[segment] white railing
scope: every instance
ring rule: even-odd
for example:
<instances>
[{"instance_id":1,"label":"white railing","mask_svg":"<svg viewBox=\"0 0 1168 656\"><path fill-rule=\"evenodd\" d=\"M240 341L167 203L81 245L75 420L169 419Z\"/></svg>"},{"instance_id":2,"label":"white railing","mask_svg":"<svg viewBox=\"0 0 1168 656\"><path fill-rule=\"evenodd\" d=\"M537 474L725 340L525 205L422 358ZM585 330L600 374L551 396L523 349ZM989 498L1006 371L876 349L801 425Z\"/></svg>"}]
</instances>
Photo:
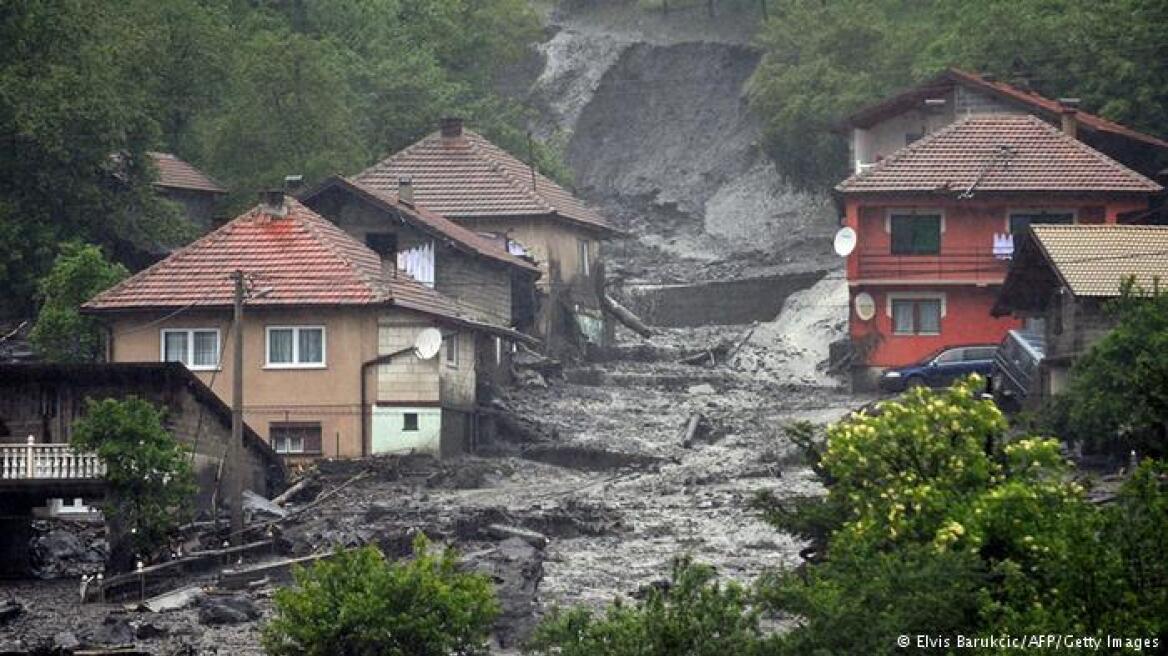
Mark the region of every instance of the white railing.
<instances>
[{"instance_id":1,"label":"white railing","mask_svg":"<svg viewBox=\"0 0 1168 656\"><path fill-rule=\"evenodd\" d=\"M96 454L76 451L69 444L35 444L35 438L30 435L25 445L0 445L0 480L45 480L93 479L103 477L107 471L105 465Z\"/></svg>"}]
</instances>

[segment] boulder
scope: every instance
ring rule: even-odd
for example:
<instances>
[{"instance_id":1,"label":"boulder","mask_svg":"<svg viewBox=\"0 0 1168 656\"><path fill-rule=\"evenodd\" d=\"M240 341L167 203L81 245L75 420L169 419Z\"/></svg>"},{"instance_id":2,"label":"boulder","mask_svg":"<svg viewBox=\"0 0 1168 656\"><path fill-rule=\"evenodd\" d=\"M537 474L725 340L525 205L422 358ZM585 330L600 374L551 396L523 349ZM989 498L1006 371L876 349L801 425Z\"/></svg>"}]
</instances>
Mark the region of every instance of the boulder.
<instances>
[{"instance_id":1,"label":"boulder","mask_svg":"<svg viewBox=\"0 0 1168 656\"><path fill-rule=\"evenodd\" d=\"M260 612L251 599L244 595L206 597L199 611L199 623L206 625L218 625L244 623L260 618Z\"/></svg>"}]
</instances>

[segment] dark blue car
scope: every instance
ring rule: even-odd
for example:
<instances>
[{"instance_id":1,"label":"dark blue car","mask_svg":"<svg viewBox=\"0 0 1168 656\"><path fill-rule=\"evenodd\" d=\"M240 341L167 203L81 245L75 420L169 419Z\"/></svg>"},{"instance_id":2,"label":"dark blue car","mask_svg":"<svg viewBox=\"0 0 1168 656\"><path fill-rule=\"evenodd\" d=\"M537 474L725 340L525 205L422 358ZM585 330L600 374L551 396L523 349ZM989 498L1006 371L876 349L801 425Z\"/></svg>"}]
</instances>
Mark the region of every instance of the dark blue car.
<instances>
[{"instance_id":1,"label":"dark blue car","mask_svg":"<svg viewBox=\"0 0 1168 656\"><path fill-rule=\"evenodd\" d=\"M915 386L944 387L952 384L957 380L975 372L988 379L992 369L997 346L981 344L949 347L933 353L918 363L904 367L886 370L881 376L879 383L881 389L888 392L900 392Z\"/></svg>"}]
</instances>

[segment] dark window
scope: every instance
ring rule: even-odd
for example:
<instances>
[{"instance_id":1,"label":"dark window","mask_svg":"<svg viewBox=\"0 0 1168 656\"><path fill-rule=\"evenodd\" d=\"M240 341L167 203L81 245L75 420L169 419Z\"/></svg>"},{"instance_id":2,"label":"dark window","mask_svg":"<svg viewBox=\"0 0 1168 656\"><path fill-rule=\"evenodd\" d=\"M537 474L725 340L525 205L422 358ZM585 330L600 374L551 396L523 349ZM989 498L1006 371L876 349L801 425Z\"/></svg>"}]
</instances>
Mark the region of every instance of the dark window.
<instances>
[{"instance_id":1,"label":"dark window","mask_svg":"<svg viewBox=\"0 0 1168 656\"><path fill-rule=\"evenodd\" d=\"M322 431L320 422L289 422L285 423L271 423L270 428L271 445L277 453L288 454L320 454L322 449Z\"/></svg>"},{"instance_id":2,"label":"dark window","mask_svg":"<svg viewBox=\"0 0 1168 656\"><path fill-rule=\"evenodd\" d=\"M893 333L900 335L925 334L935 335L940 333L941 303L939 299L900 299L892 301Z\"/></svg>"},{"instance_id":3,"label":"dark window","mask_svg":"<svg viewBox=\"0 0 1168 656\"><path fill-rule=\"evenodd\" d=\"M1056 212L1038 211L1036 212L1023 212L1011 213L1009 217L1009 227L1011 233L1016 234L1025 231L1028 226L1034 224L1074 224L1074 217L1073 213L1067 212Z\"/></svg>"},{"instance_id":4,"label":"dark window","mask_svg":"<svg viewBox=\"0 0 1168 656\"><path fill-rule=\"evenodd\" d=\"M418 431L418 413L403 413L403 431Z\"/></svg>"},{"instance_id":5,"label":"dark window","mask_svg":"<svg viewBox=\"0 0 1168 656\"><path fill-rule=\"evenodd\" d=\"M993 360L996 352L996 347L978 347L974 348L969 348L965 349L964 361L980 361Z\"/></svg>"},{"instance_id":6,"label":"dark window","mask_svg":"<svg viewBox=\"0 0 1168 656\"><path fill-rule=\"evenodd\" d=\"M892 215L891 220L892 254L897 255L933 255L939 253L941 240L941 217L937 215Z\"/></svg>"},{"instance_id":7,"label":"dark window","mask_svg":"<svg viewBox=\"0 0 1168 656\"><path fill-rule=\"evenodd\" d=\"M367 233L365 239L366 245L383 259L395 260L398 248L397 237L395 233Z\"/></svg>"},{"instance_id":8,"label":"dark window","mask_svg":"<svg viewBox=\"0 0 1168 656\"><path fill-rule=\"evenodd\" d=\"M963 349L950 349L939 354L934 360L935 363L940 364L954 363L962 361L963 357Z\"/></svg>"}]
</instances>

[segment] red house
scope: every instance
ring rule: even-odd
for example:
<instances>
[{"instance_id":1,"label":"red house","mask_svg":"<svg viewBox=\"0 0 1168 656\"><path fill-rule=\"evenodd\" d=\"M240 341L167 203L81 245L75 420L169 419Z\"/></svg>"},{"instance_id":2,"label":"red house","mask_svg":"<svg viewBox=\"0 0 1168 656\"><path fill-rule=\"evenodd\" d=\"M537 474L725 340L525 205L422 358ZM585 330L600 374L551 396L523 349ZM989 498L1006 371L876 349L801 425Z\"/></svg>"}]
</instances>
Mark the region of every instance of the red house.
<instances>
[{"instance_id":1,"label":"red house","mask_svg":"<svg viewBox=\"0 0 1168 656\"><path fill-rule=\"evenodd\" d=\"M1159 185L1033 116L1014 114L973 114L922 138L858 172L837 186L845 209L844 223L856 231L858 244L848 257L846 269L850 292L850 335L857 354L857 382L885 368L910 364L943 347L998 342L1007 330L1020 326L1018 319L990 316L1012 252L1012 234L1032 223L1115 223L1119 214L1148 207L1150 195L1162 190Z\"/></svg>"}]
</instances>

